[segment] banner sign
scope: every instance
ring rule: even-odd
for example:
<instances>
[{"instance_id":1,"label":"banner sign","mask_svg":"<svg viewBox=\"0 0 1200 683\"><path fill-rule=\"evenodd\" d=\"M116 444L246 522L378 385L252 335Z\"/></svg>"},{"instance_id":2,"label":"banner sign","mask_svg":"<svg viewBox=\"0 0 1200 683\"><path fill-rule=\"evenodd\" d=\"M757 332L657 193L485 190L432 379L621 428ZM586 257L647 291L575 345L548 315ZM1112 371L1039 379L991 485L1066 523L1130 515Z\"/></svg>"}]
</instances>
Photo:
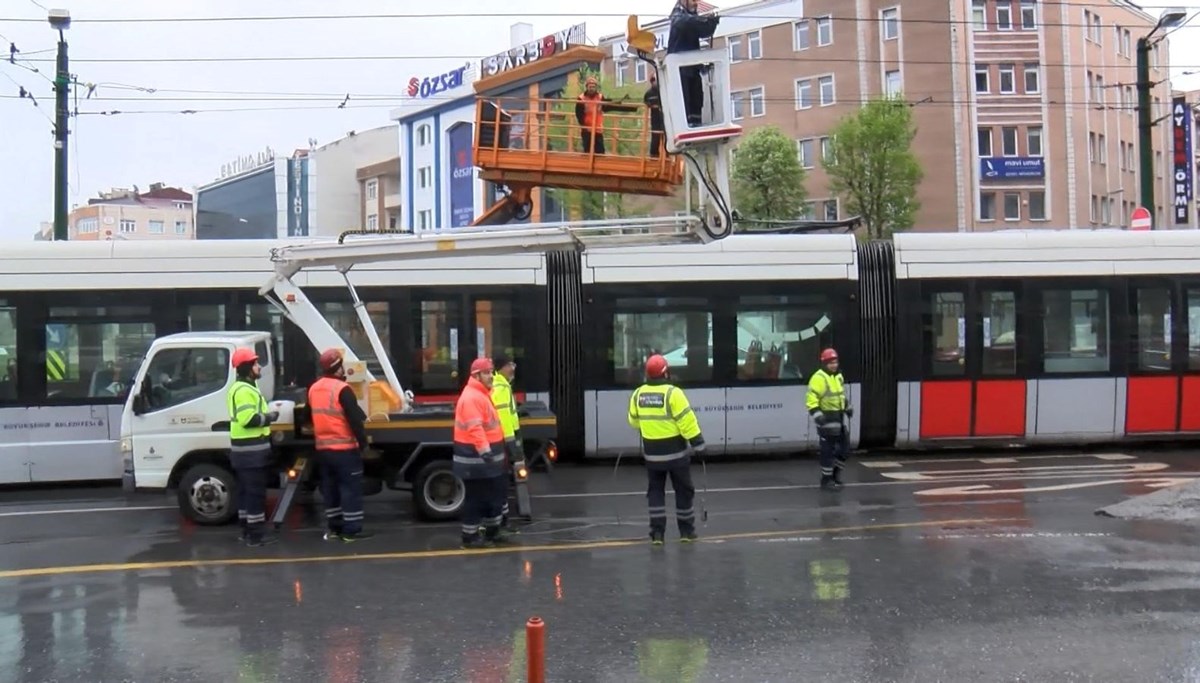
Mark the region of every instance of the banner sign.
<instances>
[{"instance_id":1,"label":"banner sign","mask_svg":"<svg viewBox=\"0 0 1200 683\"><path fill-rule=\"evenodd\" d=\"M416 97L420 99L426 99L434 95L461 87L464 83L467 66L459 68L437 76L424 78L412 77L408 83L407 90L408 97Z\"/></svg>"},{"instance_id":2,"label":"banner sign","mask_svg":"<svg viewBox=\"0 0 1200 683\"><path fill-rule=\"evenodd\" d=\"M288 200L287 227L289 237L308 236L309 232L308 217L308 157L294 157L288 162L287 183Z\"/></svg>"},{"instance_id":3,"label":"banner sign","mask_svg":"<svg viewBox=\"0 0 1200 683\"><path fill-rule=\"evenodd\" d=\"M1173 161L1172 203L1175 225L1189 225L1191 221L1191 204L1193 190L1192 114L1185 97L1174 97L1172 103Z\"/></svg>"},{"instance_id":4,"label":"banner sign","mask_svg":"<svg viewBox=\"0 0 1200 683\"><path fill-rule=\"evenodd\" d=\"M1043 157L982 157L980 161L980 176L986 180L997 180L1017 178L1042 178L1045 173Z\"/></svg>"},{"instance_id":5,"label":"banner sign","mask_svg":"<svg viewBox=\"0 0 1200 683\"><path fill-rule=\"evenodd\" d=\"M481 64L481 73L485 76L493 76L555 54L566 49L570 46L585 44L586 34L586 24L579 24L526 44L484 59Z\"/></svg>"},{"instance_id":6,"label":"banner sign","mask_svg":"<svg viewBox=\"0 0 1200 683\"><path fill-rule=\"evenodd\" d=\"M450 227L456 228L470 226L474 219L474 167L472 155L473 125L469 123L462 123L453 127L448 131L449 173Z\"/></svg>"}]
</instances>

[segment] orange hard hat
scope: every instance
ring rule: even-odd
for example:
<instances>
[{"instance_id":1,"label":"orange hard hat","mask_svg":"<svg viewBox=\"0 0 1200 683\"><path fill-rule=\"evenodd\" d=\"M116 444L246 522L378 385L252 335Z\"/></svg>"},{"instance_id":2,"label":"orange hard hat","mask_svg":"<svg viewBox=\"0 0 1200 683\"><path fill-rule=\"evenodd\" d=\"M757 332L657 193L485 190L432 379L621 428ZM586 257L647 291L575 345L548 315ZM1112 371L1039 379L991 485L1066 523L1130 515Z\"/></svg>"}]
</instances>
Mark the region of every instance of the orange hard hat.
<instances>
[{"instance_id":1,"label":"orange hard hat","mask_svg":"<svg viewBox=\"0 0 1200 683\"><path fill-rule=\"evenodd\" d=\"M322 371L327 372L332 372L342 365L343 359L343 355L341 349L331 348L324 351L319 358L319 365Z\"/></svg>"},{"instance_id":2,"label":"orange hard hat","mask_svg":"<svg viewBox=\"0 0 1200 683\"><path fill-rule=\"evenodd\" d=\"M489 358L485 357L475 358L470 367L469 374L473 375L480 372L485 372L489 373L494 372L494 368L493 361Z\"/></svg>"},{"instance_id":3,"label":"orange hard hat","mask_svg":"<svg viewBox=\"0 0 1200 683\"><path fill-rule=\"evenodd\" d=\"M235 350L232 356L231 363L232 367L236 368L244 364L249 363L256 362L259 358L253 349L247 347L243 347Z\"/></svg>"},{"instance_id":4,"label":"orange hard hat","mask_svg":"<svg viewBox=\"0 0 1200 683\"><path fill-rule=\"evenodd\" d=\"M665 376L669 368L669 363L661 354L654 354L647 359L645 366L645 373L648 378L661 378Z\"/></svg>"},{"instance_id":5,"label":"orange hard hat","mask_svg":"<svg viewBox=\"0 0 1200 683\"><path fill-rule=\"evenodd\" d=\"M838 355L835 349L831 348L827 348L822 351L820 356L820 360L822 363L826 363L838 360Z\"/></svg>"}]
</instances>

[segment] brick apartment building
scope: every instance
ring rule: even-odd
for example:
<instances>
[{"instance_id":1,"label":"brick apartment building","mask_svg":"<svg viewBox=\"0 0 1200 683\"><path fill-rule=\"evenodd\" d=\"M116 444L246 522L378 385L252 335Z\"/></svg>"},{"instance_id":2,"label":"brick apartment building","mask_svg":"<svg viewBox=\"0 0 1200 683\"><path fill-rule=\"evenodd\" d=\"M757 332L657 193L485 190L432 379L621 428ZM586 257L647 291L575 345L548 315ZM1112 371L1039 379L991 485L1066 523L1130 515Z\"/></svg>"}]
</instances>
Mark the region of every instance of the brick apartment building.
<instances>
[{"instance_id":1,"label":"brick apartment building","mask_svg":"<svg viewBox=\"0 0 1200 683\"><path fill-rule=\"evenodd\" d=\"M731 50L735 117L748 129L773 123L797 141L797 150L806 172L811 216L818 218L847 218L847 211L830 192L821 153L836 122L881 93L901 93L911 106L918 131L913 148L924 171L916 230L966 231L1012 228L1124 226L1138 200L1135 42L1154 27L1157 18L1122 0L1071 3L1024 0L762 0L718 11L722 19L712 47ZM1153 132L1158 204L1156 226L1168 226L1170 126L1160 123ZM606 77L620 84L647 80L646 65L626 56L623 35L600 40L611 55L604 65ZM1154 119L1166 116L1170 101L1166 40L1154 47L1150 61ZM664 48L668 25L662 21L650 25Z\"/></svg>"},{"instance_id":2,"label":"brick apartment building","mask_svg":"<svg viewBox=\"0 0 1200 683\"><path fill-rule=\"evenodd\" d=\"M68 239L84 241L109 240L189 240L194 238L193 221L193 195L183 190L154 182L146 193L136 189L114 189L89 200L87 205L74 208L68 216Z\"/></svg>"}]
</instances>

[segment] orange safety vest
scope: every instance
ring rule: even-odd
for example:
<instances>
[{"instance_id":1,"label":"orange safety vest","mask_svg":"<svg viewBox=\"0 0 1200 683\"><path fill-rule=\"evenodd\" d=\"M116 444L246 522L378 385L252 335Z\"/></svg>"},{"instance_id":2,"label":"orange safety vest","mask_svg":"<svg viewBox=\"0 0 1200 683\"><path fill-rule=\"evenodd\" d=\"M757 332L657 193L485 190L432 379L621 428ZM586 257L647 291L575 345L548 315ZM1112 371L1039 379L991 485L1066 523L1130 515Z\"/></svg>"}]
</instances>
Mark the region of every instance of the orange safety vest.
<instances>
[{"instance_id":1,"label":"orange safety vest","mask_svg":"<svg viewBox=\"0 0 1200 683\"><path fill-rule=\"evenodd\" d=\"M340 451L357 449L359 445L350 424L339 403L339 395L343 389L349 386L346 382L333 377L323 377L313 384L308 390L308 402L312 416L316 450Z\"/></svg>"},{"instance_id":2,"label":"orange safety vest","mask_svg":"<svg viewBox=\"0 0 1200 683\"><path fill-rule=\"evenodd\" d=\"M503 473L504 449L504 436L502 427L488 390L479 380L471 377L456 403L453 433L453 460L457 468L470 468L466 478L497 476Z\"/></svg>"},{"instance_id":3,"label":"orange safety vest","mask_svg":"<svg viewBox=\"0 0 1200 683\"><path fill-rule=\"evenodd\" d=\"M598 92L593 96L589 96L586 92L579 95L579 99L585 103L583 126L588 129L597 130L603 128L604 120L602 105L602 94Z\"/></svg>"}]
</instances>

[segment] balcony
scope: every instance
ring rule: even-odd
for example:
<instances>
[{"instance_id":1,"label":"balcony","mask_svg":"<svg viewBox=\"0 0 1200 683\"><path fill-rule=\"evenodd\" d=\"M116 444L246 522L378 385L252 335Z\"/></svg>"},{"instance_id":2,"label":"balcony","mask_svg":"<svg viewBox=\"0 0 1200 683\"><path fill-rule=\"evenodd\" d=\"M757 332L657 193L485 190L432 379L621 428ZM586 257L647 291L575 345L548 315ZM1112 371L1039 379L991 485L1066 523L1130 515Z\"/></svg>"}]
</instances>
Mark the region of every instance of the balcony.
<instances>
[{"instance_id":1,"label":"balcony","mask_svg":"<svg viewBox=\"0 0 1200 683\"><path fill-rule=\"evenodd\" d=\"M397 209L401 207L401 196L399 192L384 195L384 209Z\"/></svg>"}]
</instances>

